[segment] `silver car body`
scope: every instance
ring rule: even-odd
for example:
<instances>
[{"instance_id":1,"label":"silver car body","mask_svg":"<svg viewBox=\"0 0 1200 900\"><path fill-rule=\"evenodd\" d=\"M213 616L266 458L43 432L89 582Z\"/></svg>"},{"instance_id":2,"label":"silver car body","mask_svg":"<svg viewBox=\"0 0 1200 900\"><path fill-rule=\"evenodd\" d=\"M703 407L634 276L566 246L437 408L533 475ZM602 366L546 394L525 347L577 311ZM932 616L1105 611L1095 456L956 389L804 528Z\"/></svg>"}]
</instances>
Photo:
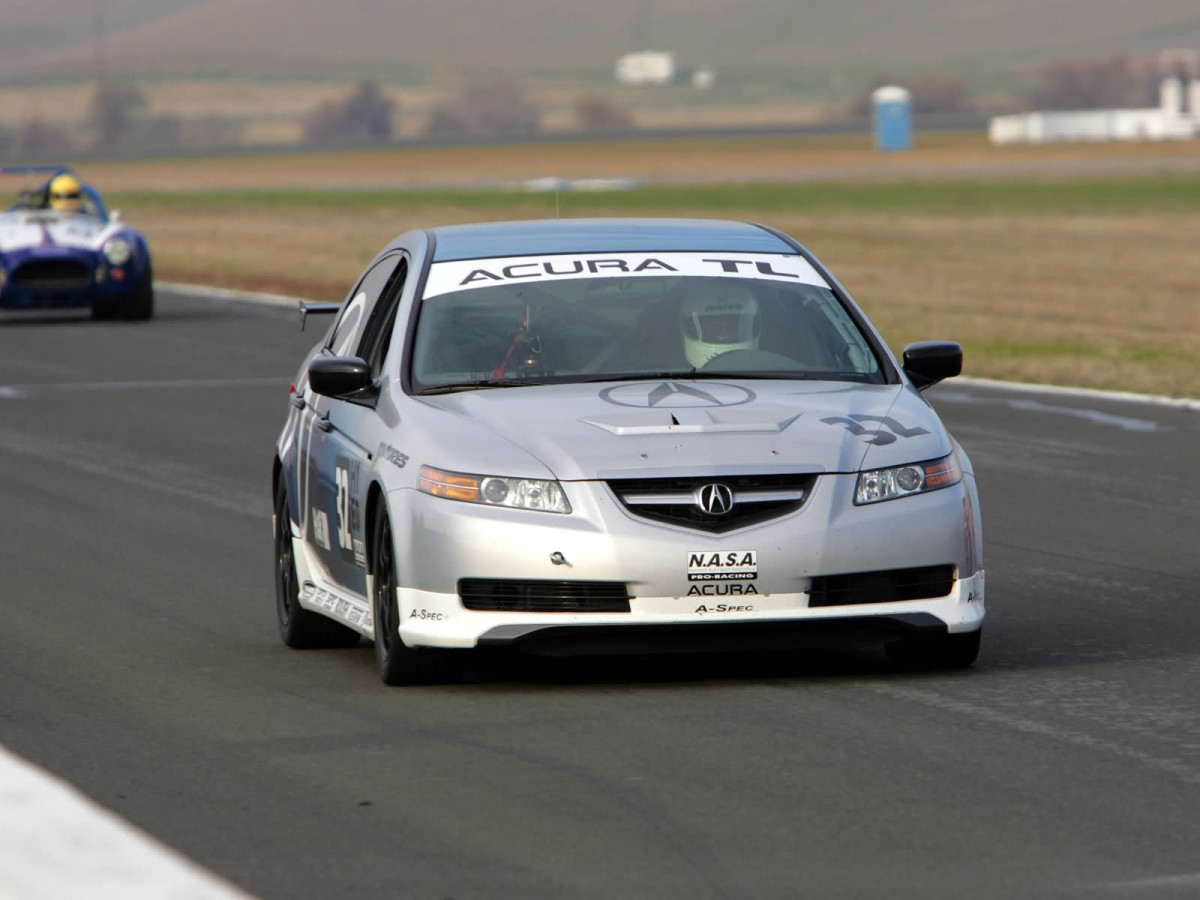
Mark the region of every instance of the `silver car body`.
<instances>
[{"instance_id":1,"label":"silver car body","mask_svg":"<svg viewBox=\"0 0 1200 900\"><path fill-rule=\"evenodd\" d=\"M782 234L751 224L683 220L567 220L450 227L402 234L375 259L296 376L291 408L277 445L276 478L286 486L301 604L374 639L370 560L373 523L382 504L393 526L400 636L404 645L451 648L506 644L547 653L805 644L810 636L876 644L918 630L953 634L979 630L984 618L984 576L979 505L971 462L841 286L813 256ZM659 261L638 274L655 279L702 271L706 276L802 282L830 291L860 330L881 372L877 382L769 377L644 377L421 393L414 360L421 307L452 291L521 280L595 279L636 270L647 258ZM561 513L454 500L421 490L422 468L557 482L571 510ZM318 395L308 383L308 367L320 357L368 357L381 296L396 307L369 403ZM538 585L582 583L624 586L628 610L465 603L463 585ZM854 502L861 472L956 456L962 477L948 487L863 505ZM702 510L732 502L740 509L753 502L777 502L781 513L727 528ZM941 589L897 591L888 574L934 571L950 572ZM681 518L654 514L691 505Z\"/></svg>"}]
</instances>

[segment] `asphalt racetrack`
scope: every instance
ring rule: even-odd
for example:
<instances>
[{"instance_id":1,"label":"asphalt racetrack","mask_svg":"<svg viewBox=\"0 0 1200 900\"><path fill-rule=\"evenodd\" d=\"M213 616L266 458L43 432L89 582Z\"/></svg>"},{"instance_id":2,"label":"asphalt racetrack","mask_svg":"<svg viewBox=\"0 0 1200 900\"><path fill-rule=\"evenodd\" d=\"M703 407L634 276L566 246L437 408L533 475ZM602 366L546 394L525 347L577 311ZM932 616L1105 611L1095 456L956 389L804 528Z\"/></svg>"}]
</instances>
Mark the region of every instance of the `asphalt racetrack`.
<instances>
[{"instance_id":1,"label":"asphalt racetrack","mask_svg":"<svg viewBox=\"0 0 1200 900\"><path fill-rule=\"evenodd\" d=\"M270 478L272 445L286 413L288 380L323 324L301 334L294 313L162 293L153 322L27 321L0 323L0 610L0 742L225 878L263 898L864 897L1191 897L1200 889L1200 413L1166 406L1016 392L949 381L930 394L979 470L986 538L989 617L980 664L957 674L895 674L874 651L798 655L553 661L481 656L464 685L388 690L377 679L370 645L343 651L290 652L278 641L273 604Z\"/></svg>"}]
</instances>

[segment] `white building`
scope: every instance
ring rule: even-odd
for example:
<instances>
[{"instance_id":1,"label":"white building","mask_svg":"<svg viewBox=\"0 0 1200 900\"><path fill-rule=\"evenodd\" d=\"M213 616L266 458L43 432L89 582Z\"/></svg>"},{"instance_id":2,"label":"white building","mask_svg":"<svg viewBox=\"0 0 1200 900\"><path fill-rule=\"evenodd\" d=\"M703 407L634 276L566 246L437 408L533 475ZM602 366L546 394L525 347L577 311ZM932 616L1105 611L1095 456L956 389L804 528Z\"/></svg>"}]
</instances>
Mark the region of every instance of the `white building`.
<instances>
[{"instance_id":1,"label":"white building","mask_svg":"<svg viewBox=\"0 0 1200 900\"><path fill-rule=\"evenodd\" d=\"M1177 77L1168 77L1160 85L1160 105L1155 108L1034 112L994 117L989 123L989 136L992 143L1002 144L1021 142L1143 140L1189 139L1200 135L1200 79L1185 80Z\"/></svg>"},{"instance_id":2,"label":"white building","mask_svg":"<svg viewBox=\"0 0 1200 900\"><path fill-rule=\"evenodd\" d=\"M623 55L616 62L614 69L615 78L621 84L633 86L670 84L676 76L676 65L673 53L664 51L640 51Z\"/></svg>"},{"instance_id":3,"label":"white building","mask_svg":"<svg viewBox=\"0 0 1200 900\"><path fill-rule=\"evenodd\" d=\"M691 78L692 87L699 90L710 90L715 86L717 78L716 70L713 66L705 65L696 68L692 73Z\"/></svg>"}]
</instances>

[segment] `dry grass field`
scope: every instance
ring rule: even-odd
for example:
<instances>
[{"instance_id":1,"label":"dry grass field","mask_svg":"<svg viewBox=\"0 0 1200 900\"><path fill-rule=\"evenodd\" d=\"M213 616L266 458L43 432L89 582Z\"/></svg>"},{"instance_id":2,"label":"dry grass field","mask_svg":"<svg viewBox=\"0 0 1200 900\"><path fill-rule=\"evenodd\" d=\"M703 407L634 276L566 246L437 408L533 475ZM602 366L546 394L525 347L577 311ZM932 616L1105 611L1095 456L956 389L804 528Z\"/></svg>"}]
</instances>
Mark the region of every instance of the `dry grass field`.
<instances>
[{"instance_id":1,"label":"dry grass field","mask_svg":"<svg viewBox=\"0 0 1200 900\"><path fill-rule=\"evenodd\" d=\"M1200 142L1076 144L994 147L983 134L950 132L919 134L914 150L900 154L880 154L873 150L868 135L801 136L602 141L472 146L408 146L368 151L229 156L188 159L151 159L90 163L85 175L106 191L230 190L284 188L412 187L449 184L468 185L549 177L666 179L709 183L754 180L917 178L957 175L968 180L1030 170L1046 176L1103 167L1148 169L1183 164L1200 165Z\"/></svg>"},{"instance_id":2,"label":"dry grass field","mask_svg":"<svg viewBox=\"0 0 1200 900\"><path fill-rule=\"evenodd\" d=\"M1108 174L1062 180L1011 180L1010 163L1087 168L1099 164L1185 162L1200 152L1195 142L1152 148L1126 146L1027 148L999 154L975 138L946 138L938 145L887 161L840 139L789 141L615 144L405 150L391 153L108 164L86 171L150 237L160 278L282 292L318 299L340 299L364 265L387 240L407 228L477 220L554 217L556 201L562 215L680 215L748 219L775 225L794 235L830 265L896 349L917 338L952 338L964 343L970 375L1200 397L1200 173ZM620 175L705 180L622 192L538 194L496 190L403 190L394 186L548 176ZM740 178L828 170L842 172L843 183L736 184ZM939 165L986 177L947 183L927 174Z\"/></svg>"}]
</instances>

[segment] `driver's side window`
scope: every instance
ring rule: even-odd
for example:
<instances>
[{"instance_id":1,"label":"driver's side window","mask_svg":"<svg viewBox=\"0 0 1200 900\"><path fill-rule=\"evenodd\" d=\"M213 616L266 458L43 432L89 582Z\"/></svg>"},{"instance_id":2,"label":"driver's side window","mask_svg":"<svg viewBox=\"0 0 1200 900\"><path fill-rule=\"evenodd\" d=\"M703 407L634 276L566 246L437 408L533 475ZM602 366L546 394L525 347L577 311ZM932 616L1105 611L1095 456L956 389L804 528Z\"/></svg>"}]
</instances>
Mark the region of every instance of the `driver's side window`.
<instances>
[{"instance_id":1,"label":"driver's side window","mask_svg":"<svg viewBox=\"0 0 1200 900\"><path fill-rule=\"evenodd\" d=\"M396 267L397 257L393 255L381 260L369 269L360 281L335 322L325 345L327 351L336 356L347 356L353 354L355 346L359 344L358 337L363 331L364 318L376 303Z\"/></svg>"},{"instance_id":2,"label":"driver's side window","mask_svg":"<svg viewBox=\"0 0 1200 900\"><path fill-rule=\"evenodd\" d=\"M358 355L369 364L373 376L378 377L385 361L393 332L400 301L407 278L408 268L407 260L401 258L391 271L384 286L379 300L374 306L358 346ZM395 264L395 256L390 259Z\"/></svg>"}]
</instances>

